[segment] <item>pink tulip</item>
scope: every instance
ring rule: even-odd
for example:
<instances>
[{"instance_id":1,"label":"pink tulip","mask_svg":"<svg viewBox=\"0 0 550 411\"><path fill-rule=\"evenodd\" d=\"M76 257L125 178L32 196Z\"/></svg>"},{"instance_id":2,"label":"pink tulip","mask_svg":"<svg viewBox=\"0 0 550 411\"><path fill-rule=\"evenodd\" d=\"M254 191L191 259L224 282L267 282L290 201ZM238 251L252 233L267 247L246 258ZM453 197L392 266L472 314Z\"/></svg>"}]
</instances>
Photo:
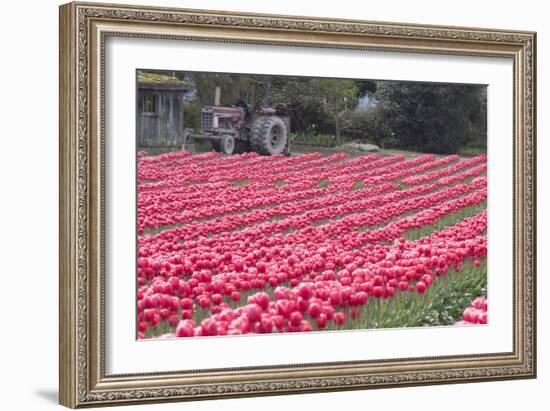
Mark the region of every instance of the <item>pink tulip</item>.
<instances>
[{"instance_id":1,"label":"pink tulip","mask_svg":"<svg viewBox=\"0 0 550 411\"><path fill-rule=\"evenodd\" d=\"M321 314L321 309L322 311L321 305L318 303L311 303L309 307L309 315L313 318L315 319L316 318Z\"/></svg>"},{"instance_id":2,"label":"pink tulip","mask_svg":"<svg viewBox=\"0 0 550 411\"><path fill-rule=\"evenodd\" d=\"M487 314L487 301L485 297L481 296L475 298L472 302L470 306L465 309L463 313L463 320L458 321L456 324L487 324L488 315Z\"/></svg>"},{"instance_id":3,"label":"pink tulip","mask_svg":"<svg viewBox=\"0 0 550 411\"><path fill-rule=\"evenodd\" d=\"M232 301L236 302L240 300L241 296L241 295L238 291L234 291L232 292L231 293L231 297Z\"/></svg>"},{"instance_id":4,"label":"pink tulip","mask_svg":"<svg viewBox=\"0 0 550 411\"><path fill-rule=\"evenodd\" d=\"M290 324L296 327L300 325L302 320L302 315L300 312L296 311L294 312L292 312L290 316Z\"/></svg>"},{"instance_id":5,"label":"pink tulip","mask_svg":"<svg viewBox=\"0 0 550 411\"><path fill-rule=\"evenodd\" d=\"M251 322L255 322L259 320L262 311L260 306L256 304L250 304L245 307L247 316L248 318Z\"/></svg>"},{"instance_id":6,"label":"pink tulip","mask_svg":"<svg viewBox=\"0 0 550 411\"><path fill-rule=\"evenodd\" d=\"M321 330L327 327L327 318L326 314L322 313L320 313L316 321L317 328Z\"/></svg>"},{"instance_id":7,"label":"pink tulip","mask_svg":"<svg viewBox=\"0 0 550 411\"><path fill-rule=\"evenodd\" d=\"M419 294L423 294L426 290L427 286L425 285L427 284L422 281L420 281L416 283L416 289Z\"/></svg>"},{"instance_id":8,"label":"pink tulip","mask_svg":"<svg viewBox=\"0 0 550 411\"><path fill-rule=\"evenodd\" d=\"M176 332L177 337L189 337L193 336L195 324L192 320L184 320L179 323L177 327Z\"/></svg>"},{"instance_id":9,"label":"pink tulip","mask_svg":"<svg viewBox=\"0 0 550 411\"><path fill-rule=\"evenodd\" d=\"M345 322L345 317L344 313L340 312L336 312L338 313L335 313L333 319L335 323L336 324L340 326L344 324Z\"/></svg>"}]
</instances>

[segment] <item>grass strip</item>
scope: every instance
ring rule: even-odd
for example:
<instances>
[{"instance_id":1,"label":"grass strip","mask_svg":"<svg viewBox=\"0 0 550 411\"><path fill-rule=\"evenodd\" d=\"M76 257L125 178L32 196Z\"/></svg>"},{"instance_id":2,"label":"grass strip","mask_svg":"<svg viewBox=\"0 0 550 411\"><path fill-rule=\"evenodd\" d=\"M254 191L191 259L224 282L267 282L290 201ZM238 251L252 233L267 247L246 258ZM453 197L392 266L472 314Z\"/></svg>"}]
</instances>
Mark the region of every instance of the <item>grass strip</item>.
<instances>
[{"instance_id":1,"label":"grass strip","mask_svg":"<svg viewBox=\"0 0 550 411\"><path fill-rule=\"evenodd\" d=\"M429 236L435 232L440 231L447 227L455 225L466 218L474 216L487 208L487 199L481 203L463 208L456 212L447 215L439 219L435 224L427 225L409 230L407 230L403 235L407 240L415 241L423 237Z\"/></svg>"}]
</instances>

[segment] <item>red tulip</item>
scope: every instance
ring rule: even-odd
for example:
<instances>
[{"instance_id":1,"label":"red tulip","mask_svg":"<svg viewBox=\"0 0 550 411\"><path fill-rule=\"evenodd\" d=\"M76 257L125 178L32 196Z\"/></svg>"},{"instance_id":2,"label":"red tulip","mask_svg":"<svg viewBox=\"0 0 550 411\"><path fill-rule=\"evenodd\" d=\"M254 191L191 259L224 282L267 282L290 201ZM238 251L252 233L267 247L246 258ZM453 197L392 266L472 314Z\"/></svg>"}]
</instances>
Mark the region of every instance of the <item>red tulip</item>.
<instances>
[{"instance_id":1,"label":"red tulip","mask_svg":"<svg viewBox=\"0 0 550 411\"><path fill-rule=\"evenodd\" d=\"M456 323L459 324L487 324L487 301L485 297L481 296L474 299L470 306L465 309L463 313L463 320Z\"/></svg>"},{"instance_id":2,"label":"red tulip","mask_svg":"<svg viewBox=\"0 0 550 411\"><path fill-rule=\"evenodd\" d=\"M300 312L296 311L295 311L290 314L290 324L296 327L300 325L302 320L302 315Z\"/></svg>"},{"instance_id":3,"label":"red tulip","mask_svg":"<svg viewBox=\"0 0 550 411\"><path fill-rule=\"evenodd\" d=\"M322 329L326 328L327 324L327 318L326 314L322 313L320 313L318 317L316 322L317 326L318 329Z\"/></svg>"},{"instance_id":4,"label":"red tulip","mask_svg":"<svg viewBox=\"0 0 550 411\"><path fill-rule=\"evenodd\" d=\"M345 322L345 317L344 313L340 312L338 312L334 314L333 319L335 323L335 324L339 325L339 326L344 324Z\"/></svg>"},{"instance_id":5,"label":"red tulip","mask_svg":"<svg viewBox=\"0 0 550 411\"><path fill-rule=\"evenodd\" d=\"M330 303L334 306L340 305L342 300L340 292L334 291L330 293Z\"/></svg>"},{"instance_id":6,"label":"red tulip","mask_svg":"<svg viewBox=\"0 0 550 411\"><path fill-rule=\"evenodd\" d=\"M308 309L309 305L308 301L304 299L301 297L299 297L297 301L298 305L298 309L303 313L305 313Z\"/></svg>"},{"instance_id":7,"label":"red tulip","mask_svg":"<svg viewBox=\"0 0 550 411\"><path fill-rule=\"evenodd\" d=\"M259 320L262 311L260 306L257 304L250 304L245 307L247 316L248 318L251 322L255 322Z\"/></svg>"},{"instance_id":8,"label":"red tulip","mask_svg":"<svg viewBox=\"0 0 550 411\"><path fill-rule=\"evenodd\" d=\"M427 286L431 286L433 283L433 277L429 274L424 274L423 276L422 274L421 281L424 282Z\"/></svg>"},{"instance_id":9,"label":"red tulip","mask_svg":"<svg viewBox=\"0 0 550 411\"><path fill-rule=\"evenodd\" d=\"M177 337L189 337L193 336L195 324L192 320L184 320L179 323L177 327L176 332Z\"/></svg>"},{"instance_id":10,"label":"red tulip","mask_svg":"<svg viewBox=\"0 0 550 411\"><path fill-rule=\"evenodd\" d=\"M321 309L322 311L321 305L318 303L311 303L309 307L309 315L313 318L318 318L321 313Z\"/></svg>"},{"instance_id":11,"label":"red tulip","mask_svg":"<svg viewBox=\"0 0 550 411\"><path fill-rule=\"evenodd\" d=\"M323 304L322 308L323 312L327 317L327 319L332 320L335 312L336 312L336 308L333 306L329 304Z\"/></svg>"},{"instance_id":12,"label":"red tulip","mask_svg":"<svg viewBox=\"0 0 550 411\"><path fill-rule=\"evenodd\" d=\"M302 332L310 332L312 331L312 327L311 327L310 323L305 320L304 320L300 322L299 330Z\"/></svg>"},{"instance_id":13,"label":"red tulip","mask_svg":"<svg viewBox=\"0 0 550 411\"><path fill-rule=\"evenodd\" d=\"M221 294L215 294L213 295L212 296L212 300L213 304L218 305L222 303L222 298L223 298Z\"/></svg>"},{"instance_id":14,"label":"red tulip","mask_svg":"<svg viewBox=\"0 0 550 411\"><path fill-rule=\"evenodd\" d=\"M260 333L271 333L273 329L273 323L271 319L267 316L261 318L259 330Z\"/></svg>"},{"instance_id":15,"label":"red tulip","mask_svg":"<svg viewBox=\"0 0 550 411\"><path fill-rule=\"evenodd\" d=\"M420 281L416 283L416 289L419 294L423 294L425 292L427 287L425 282Z\"/></svg>"},{"instance_id":16,"label":"red tulip","mask_svg":"<svg viewBox=\"0 0 550 411\"><path fill-rule=\"evenodd\" d=\"M400 281L402 282L399 282L399 288L401 291L405 291L407 290L409 286L408 282L404 281Z\"/></svg>"},{"instance_id":17,"label":"red tulip","mask_svg":"<svg viewBox=\"0 0 550 411\"><path fill-rule=\"evenodd\" d=\"M300 287L299 291L298 291L301 298L302 298L305 300L307 300L312 297L313 293L311 289L308 285L303 285L305 286Z\"/></svg>"},{"instance_id":18,"label":"red tulip","mask_svg":"<svg viewBox=\"0 0 550 411\"><path fill-rule=\"evenodd\" d=\"M201 327L202 331L202 335L207 336L214 336L218 334L218 329L216 321L212 319L206 319L202 320Z\"/></svg>"},{"instance_id":19,"label":"red tulip","mask_svg":"<svg viewBox=\"0 0 550 411\"><path fill-rule=\"evenodd\" d=\"M284 324L284 317L280 315L275 315L273 318L273 322L275 326L279 331L280 332L282 331Z\"/></svg>"},{"instance_id":20,"label":"red tulip","mask_svg":"<svg viewBox=\"0 0 550 411\"><path fill-rule=\"evenodd\" d=\"M479 315L479 320L480 324L487 324L487 312L485 311Z\"/></svg>"},{"instance_id":21,"label":"red tulip","mask_svg":"<svg viewBox=\"0 0 550 411\"><path fill-rule=\"evenodd\" d=\"M185 320L186 319L191 319L193 315L193 311L191 310L182 310L181 314L181 318Z\"/></svg>"},{"instance_id":22,"label":"red tulip","mask_svg":"<svg viewBox=\"0 0 550 411\"><path fill-rule=\"evenodd\" d=\"M161 319L164 320L170 315L170 311L168 309L164 308L159 311Z\"/></svg>"},{"instance_id":23,"label":"red tulip","mask_svg":"<svg viewBox=\"0 0 550 411\"><path fill-rule=\"evenodd\" d=\"M168 318L168 321L169 325L173 327L177 326L180 320L178 316L179 315L173 314Z\"/></svg>"},{"instance_id":24,"label":"red tulip","mask_svg":"<svg viewBox=\"0 0 550 411\"><path fill-rule=\"evenodd\" d=\"M199 304L201 308L205 309L209 307L210 307L210 301L208 297L204 296L198 300Z\"/></svg>"}]
</instances>

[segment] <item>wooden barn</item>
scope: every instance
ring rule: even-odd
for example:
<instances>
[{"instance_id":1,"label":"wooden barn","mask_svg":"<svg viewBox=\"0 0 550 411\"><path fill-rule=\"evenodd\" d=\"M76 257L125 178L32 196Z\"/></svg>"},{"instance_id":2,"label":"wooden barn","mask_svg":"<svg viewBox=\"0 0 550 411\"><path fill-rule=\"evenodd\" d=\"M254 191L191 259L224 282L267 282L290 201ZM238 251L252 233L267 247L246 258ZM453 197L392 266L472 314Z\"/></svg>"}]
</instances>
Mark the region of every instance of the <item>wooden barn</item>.
<instances>
[{"instance_id":1,"label":"wooden barn","mask_svg":"<svg viewBox=\"0 0 550 411\"><path fill-rule=\"evenodd\" d=\"M137 85L137 113L136 120L137 144L139 149L181 147L183 143L184 120L182 107L184 95L190 88L185 82L173 76L143 72L138 72Z\"/></svg>"}]
</instances>

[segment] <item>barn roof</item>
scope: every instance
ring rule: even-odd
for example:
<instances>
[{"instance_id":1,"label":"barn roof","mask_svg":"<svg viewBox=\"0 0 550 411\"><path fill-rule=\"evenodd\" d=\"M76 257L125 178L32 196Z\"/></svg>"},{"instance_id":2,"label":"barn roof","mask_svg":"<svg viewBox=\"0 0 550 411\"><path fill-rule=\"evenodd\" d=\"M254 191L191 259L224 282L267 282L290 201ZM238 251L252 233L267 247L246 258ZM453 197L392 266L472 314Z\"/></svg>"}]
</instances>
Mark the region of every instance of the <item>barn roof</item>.
<instances>
[{"instance_id":1,"label":"barn roof","mask_svg":"<svg viewBox=\"0 0 550 411\"><path fill-rule=\"evenodd\" d=\"M165 89L170 90L181 90L183 91L188 90L192 87L188 83L175 77L168 75L148 72L144 72L138 71L137 79L138 83L138 87L143 88Z\"/></svg>"}]
</instances>

